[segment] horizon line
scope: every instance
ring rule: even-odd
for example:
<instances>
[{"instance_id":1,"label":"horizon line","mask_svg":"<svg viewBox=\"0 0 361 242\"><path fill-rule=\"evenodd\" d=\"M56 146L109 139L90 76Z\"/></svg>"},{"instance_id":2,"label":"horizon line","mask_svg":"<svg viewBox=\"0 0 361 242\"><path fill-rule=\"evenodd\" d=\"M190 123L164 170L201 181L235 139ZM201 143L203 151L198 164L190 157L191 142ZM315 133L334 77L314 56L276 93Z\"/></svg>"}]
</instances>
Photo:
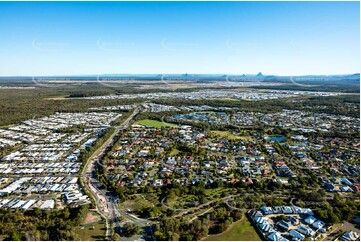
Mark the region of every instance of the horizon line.
<instances>
[{"instance_id":1,"label":"horizon line","mask_svg":"<svg viewBox=\"0 0 361 242\"><path fill-rule=\"evenodd\" d=\"M161 75L159 76L166 75L211 75L215 76L220 75L230 75L234 76L247 75L254 76L260 74L262 74L262 76L275 76L279 77L296 76L343 76L356 75L360 75L360 72L353 73L331 74L299 74L293 75L287 74L289 75L268 74L264 74L261 72L255 74L251 73L244 73L238 74L230 73L232 74L222 73L113 73L91 74L62 74L40 75L0 75L0 78L13 77L67 77L77 77L92 76L97 77L95 76L116 75L134 75L132 76L141 75L148 75L152 76Z\"/></svg>"}]
</instances>

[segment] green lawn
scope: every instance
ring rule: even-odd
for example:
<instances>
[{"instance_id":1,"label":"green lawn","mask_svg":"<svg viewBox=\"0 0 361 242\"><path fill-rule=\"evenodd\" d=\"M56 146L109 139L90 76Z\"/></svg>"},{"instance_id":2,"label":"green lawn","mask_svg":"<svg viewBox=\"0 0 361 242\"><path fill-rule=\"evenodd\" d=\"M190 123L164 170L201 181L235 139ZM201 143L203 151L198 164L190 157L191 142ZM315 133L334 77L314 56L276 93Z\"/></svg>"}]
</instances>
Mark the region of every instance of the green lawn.
<instances>
[{"instance_id":1,"label":"green lawn","mask_svg":"<svg viewBox=\"0 0 361 242\"><path fill-rule=\"evenodd\" d=\"M205 192L206 196L211 197L216 196L214 195L221 194L223 192L230 192L236 189L232 188L211 188L209 189L205 189Z\"/></svg>"},{"instance_id":2,"label":"green lawn","mask_svg":"<svg viewBox=\"0 0 361 242\"><path fill-rule=\"evenodd\" d=\"M131 200L128 200L124 202L124 207L133 211L134 211L138 212L147 207L152 207L152 204L146 200L140 195L135 195L137 196L133 196Z\"/></svg>"},{"instance_id":3,"label":"green lawn","mask_svg":"<svg viewBox=\"0 0 361 242\"><path fill-rule=\"evenodd\" d=\"M205 189L205 194L208 196L212 195L219 192L223 190L223 188L212 188L208 189Z\"/></svg>"},{"instance_id":4,"label":"green lawn","mask_svg":"<svg viewBox=\"0 0 361 242\"><path fill-rule=\"evenodd\" d=\"M261 240L258 235L246 217L243 218L243 219L232 224L231 227L221 234L213 235L206 237L205 240L210 241L259 241Z\"/></svg>"},{"instance_id":5,"label":"green lawn","mask_svg":"<svg viewBox=\"0 0 361 242\"><path fill-rule=\"evenodd\" d=\"M176 156L179 152L179 150L175 148L173 148L169 154L169 156Z\"/></svg>"},{"instance_id":6,"label":"green lawn","mask_svg":"<svg viewBox=\"0 0 361 242\"><path fill-rule=\"evenodd\" d=\"M241 101L239 99L233 98L212 98L212 100L216 100L229 101Z\"/></svg>"},{"instance_id":7,"label":"green lawn","mask_svg":"<svg viewBox=\"0 0 361 242\"><path fill-rule=\"evenodd\" d=\"M245 136L235 135L233 134L229 131L223 131L215 130L211 130L210 133L212 135L226 138L230 140L245 140L249 141L253 139L249 136Z\"/></svg>"},{"instance_id":8,"label":"green lawn","mask_svg":"<svg viewBox=\"0 0 361 242\"><path fill-rule=\"evenodd\" d=\"M142 120L135 122L138 124L139 124L147 126L151 126L156 128L169 127L177 127L177 125L170 123L163 122L155 120L145 119L146 120Z\"/></svg>"},{"instance_id":9,"label":"green lawn","mask_svg":"<svg viewBox=\"0 0 361 242\"><path fill-rule=\"evenodd\" d=\"M172 198L168 197L165 202L166 202L167 206L174 208L181 209L187 209L190 207L186 204L191 203L197 203L197 196L189 194L184 194L186 195L176 196Z\"/></svg>"},{"instance_id":10,"label":"green lawn","mask_svg":"<svg viewBox=\"0 0 361 242\"><path fill-rule=\"evenodd\" d=\"M105 234L106 226L104 221L100 221L100 222L92 223L82 226L77 227L79 228L75 228L75 233L77 236L77 240L86 241L105 240Z\"/></svg>"}]
</instances>

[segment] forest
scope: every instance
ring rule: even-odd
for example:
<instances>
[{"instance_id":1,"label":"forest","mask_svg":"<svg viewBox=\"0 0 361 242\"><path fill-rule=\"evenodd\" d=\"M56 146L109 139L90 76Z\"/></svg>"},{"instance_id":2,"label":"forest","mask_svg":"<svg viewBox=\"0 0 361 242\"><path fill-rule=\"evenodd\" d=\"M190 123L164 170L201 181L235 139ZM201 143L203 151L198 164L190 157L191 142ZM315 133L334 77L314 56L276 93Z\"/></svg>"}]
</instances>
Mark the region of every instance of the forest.
<instances>
[{"instance_id":1,"label":"forest","mask_svg":"<svg viewBox=\"0 0 361 242\"><path fill-rule=\"evenodd\" d=\"M77 238L73 230L77 226L83 221L89 209L87 205L76 208L65 208L61 210L53 209L55 210L42 210L38 208L32 210L26 211L17 210L13 211L9 209L0 209L0 234L5 236L5 240L13 241L30 240L76 240Z\"/></svg>"},{"instance_id":2,"label":"forest","mask_svg":"<svg viewBox=\"0 0 361 242\"><path fill-rule=\"evenodd\" d=\"M136 102L140 102L142 100L131 99L133 100L91 100L76 98L66 98L66 96L79 92L79 89L69 88L41 88L37 89L7 89L9 90L0 89L0 127L8 125L15 124L28 119L35 119L54 114L56 112L81 112L88 111L89 108L94 107L108 106L126 104L132 104ZM85 87L80 91L86 95L89 93L103 93L100 85L99 90Z\"/></svg>"},{"instance_id":3,"label":"forest","mask_svg":"<svg viewBox=\"0 0 361 242\"><path fill-rule=\"evenodd\" d=\"M79 112L86 111L92 107L110 106L115 105L139 103L145 101L142 99L135 99L93 100L78 98L83 97L114 94L156 92L165 90L160 88L146 89L142 89L138 87L139 84L130 85L126 84L118 87L112 87L101 85L98 83L91 84L71 85L48 87L37 87L33 89L0 89L0 127L20 122L29 119L50 115L56 112ZM251 111L274 112L280 111L284 108L318 112L319 111L345 115L359 117L359 105L360 99L359 95L342 95L329 97L290 98L258 101L236 100L211 99L207 100L178 100L174 99L158 100L152 100L156 103L176 106L183 105L206 105L218 107L234 107L241 111ZM194 88L180 88L175 91L197 91L199 87Z\"/></svg>"}]
</instances>

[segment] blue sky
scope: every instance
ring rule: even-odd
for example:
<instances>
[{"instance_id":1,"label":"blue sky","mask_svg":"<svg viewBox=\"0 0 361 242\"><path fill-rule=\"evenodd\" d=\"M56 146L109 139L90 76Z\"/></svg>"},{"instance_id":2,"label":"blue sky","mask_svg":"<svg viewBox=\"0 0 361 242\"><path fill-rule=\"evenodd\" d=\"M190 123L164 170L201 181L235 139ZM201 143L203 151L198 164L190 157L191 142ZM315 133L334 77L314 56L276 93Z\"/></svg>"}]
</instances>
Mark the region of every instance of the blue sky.
<instances>
[{"instance_id":1,"label":"blue sky","mask_svg":"<svg viewBox=\"0 0 361 242\"><path fill-rule=\"evenodd\" d=\"M153 73L161 74L172 73L206 73L229 74L257 73L285 75L359 73L360 64L360 9L359 2L49 2L0 2L0 75L66 75L128 73L132 74Z\"/></svg>"}]
</instances>

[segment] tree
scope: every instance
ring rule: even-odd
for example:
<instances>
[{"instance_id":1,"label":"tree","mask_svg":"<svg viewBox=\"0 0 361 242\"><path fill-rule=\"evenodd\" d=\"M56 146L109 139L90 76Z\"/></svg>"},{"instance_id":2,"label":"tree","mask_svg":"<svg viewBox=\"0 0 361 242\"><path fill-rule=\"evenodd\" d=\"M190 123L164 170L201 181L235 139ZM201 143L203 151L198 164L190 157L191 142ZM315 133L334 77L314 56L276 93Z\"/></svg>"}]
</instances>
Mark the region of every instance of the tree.
<instances>
[{"instance_id":1,"label":"tree","mask_svg":"<svg viewBox=\"0 0 361 242\"><path fill-rule=\"evenodd\" d=\"M17 231L13 231L9 237L8 240L13 241L21 241L21 237Z\"/></svg>"},{"instance_id":2,"label":"tree","mask_svg":"<svg viewBox=\"0 0 361 242\"><path fill-rule=\"evenodd\" d=\"M79 225L81 221L83 221L88 210L88 206L82 206L77 208L72 208L61 210L54 210L42 211L37 209L33 210L25 211L18 210L12 213L0 209L0 216L1 220L0 225L0 233L6 236L7 240L74 240L74 235L73 228Z\"/></svg>"},{"instance_id":3,"label":"tree","mask_svg":"<svg viewBox=\"0 0 361 242\"><path fill-rule=\"evenodd\" d=\"M116 241L120 241L121 240L121 236L117 233L114 233L112 236L112 240Z\"/></svg>"},{"instance_id":4,"label":"tree","mask_svg":"<svg viewBox=\"0 0 361 242\"><path fill-rule=\"evenodd\" d=\"M169 238L173 241L178 241L180 237L181 236L177 233L172 233L171 237Z\"/></svg>"},{"instance_id":5,"label":"tree","mask_svg":"<svg viewBox=\"0 0 361 242\"><path fill-rule=\"evenodd\" d=\"M166 240L165 236L164 235L161 231L158 230L154 232L154 237L155 235L156 240L161 240L159 241Z\"/></svg>"},{"instance_id":6,"label":"tree","mask_svg":"<svg viewBox=\"0 0 361 242\"><path fill-rule=\"evenodd\" d=\"M127 237L131 237L132 236L140 233L142 229L141 227L136 224L128 223L126 223L123 228L122 230L124 235Z\"/></svg>"}]
</instances>

